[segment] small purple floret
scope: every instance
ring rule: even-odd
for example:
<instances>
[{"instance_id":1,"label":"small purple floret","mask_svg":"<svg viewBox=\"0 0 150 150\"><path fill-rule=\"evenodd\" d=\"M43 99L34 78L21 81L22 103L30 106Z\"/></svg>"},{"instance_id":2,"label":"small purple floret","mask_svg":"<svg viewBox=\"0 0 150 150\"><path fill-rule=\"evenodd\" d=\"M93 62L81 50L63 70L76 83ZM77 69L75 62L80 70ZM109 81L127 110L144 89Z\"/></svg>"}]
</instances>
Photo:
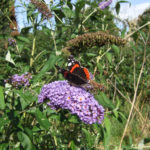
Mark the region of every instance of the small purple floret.
<instances>
[{"instance_id":1,"label":"small purple floret","mask_svg":"<svg viewBox=\"0 0 150 150\"><path fill-rule=\"evenodd\" d=\"M91 124L96 123L101 124L101 123L104 118L104 108L100 105L98 103L94 98L93 95L82 88L78 87L72 86L66 81L57 81L44 85L38 97L38 102L41 103L46 99L47 99L51 100L47 103L52 109L58 109L60 108L69 110L71 113L72 114L76 114L83 122L87 124Z\"/></svg>"},{"instance_id":2,"label":"small purple floret","mask_svg":"<svg viewBox=\"0 0 150 150\"><path fill-rule=\"evenodd\" d=\"M112 0L109 0L105 1L105 0L99 3L99 7L102 11L103 10L107 7L112 3Z\"/></svg>"}]
</instances>

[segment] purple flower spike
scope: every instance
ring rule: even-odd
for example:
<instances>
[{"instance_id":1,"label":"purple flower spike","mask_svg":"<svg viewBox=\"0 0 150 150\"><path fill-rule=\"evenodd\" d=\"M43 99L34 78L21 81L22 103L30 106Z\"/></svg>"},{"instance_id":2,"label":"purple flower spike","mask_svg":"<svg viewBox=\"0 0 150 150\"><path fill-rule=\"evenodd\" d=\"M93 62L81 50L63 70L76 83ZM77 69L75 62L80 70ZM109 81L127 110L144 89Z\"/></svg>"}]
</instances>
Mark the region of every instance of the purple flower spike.
<instances>
[{"instance_id":1,"label":"purple flower spike","mask_svg":"<svg viewBox=\"0 0 150 150\"><path fill-rule=\"evenodd\" d=\"M99 3L99 7L102 11L103 10L107 7L112 3L112 0L109 0L105 1L105 0Z\"/></svg>"},{"instance_id":2,"label":"purple flower spike","mask_svg":"<svg viewBox=\"0 0 150 150\"><path fill-rule=\"evenodd\" d=\"M10 78L4 81L9 83L13 85L12 86L16 87L16 88L23 85L24 86L26 86L24 87L31 85L29 83L29 79L33 78L32 77L31 73L25 72L27 73L23 74L20 76L17 74L14 75Z\"/></svg>"},{"instance_id":3,"label":"purple flower spike","mask_svg":"<svg viewBox=\"0 0 150 150\"><path fill-rule=\"evenodd\" d=\"M72 86L65 80L66 81L56 81L43 86L41 92L38 97L38 102L41 103L46 99L47 99L51 100L47 103L52 109L58 109L60 108L69 110L71 113L72 114L76 114L83 122L87 124L91 124L96 123L101 124L101 123L104 118L104 108L100 105L98 103L94 98L93 95L82 88L78 87Z\"/></svg>"}]
</instances>

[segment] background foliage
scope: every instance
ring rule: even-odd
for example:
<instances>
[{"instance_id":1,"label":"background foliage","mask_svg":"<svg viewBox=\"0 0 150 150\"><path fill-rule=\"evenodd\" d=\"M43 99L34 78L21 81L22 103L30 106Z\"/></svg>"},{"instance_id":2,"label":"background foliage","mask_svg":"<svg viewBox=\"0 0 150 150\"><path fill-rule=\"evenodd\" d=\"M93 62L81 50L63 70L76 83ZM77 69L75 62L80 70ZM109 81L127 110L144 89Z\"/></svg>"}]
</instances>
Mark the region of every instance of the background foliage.
<instances>
[{"instance_id":1,"label":"background foliage","mask_svg":"<svg viewBox=\"0 0 150 150\"><path fill-rule=\"evenodd\" d=\"M27 14L28 26L23 28L19 34L16 34L17 28L17 24L15 24L15 15L10 14L10 8L14 7L13 1L3 0L0 3L0 23L0 88L0 150L11 149L15 150L24 149L30 150L39 149L96 149L138 149L139 145L147 147L150 142L150 98L150 43L150 28L149 9L144 12L138 19L136 24L129 23L128 28L122 28L121 30L115 22L116 17L112 13L108 7L103 10L98 9L99 0L79 0L74 3L70 0L64 1L59 1L56 5L52 0L49 6L49 11L45 13L51 13L51 17L44 18L45 14L42 14L40 7L46 7L44 1L40 1L43 5L36 5L33 0L29 3L24 3L20 0L22 5L17 7L25 7ZM66 110L55 111L51 109L45 104L41 105L37 103L39 94L42 86L56 80L63 80L62 76L58 74L54 66L56 63L62 67L66 66L67 58L70 52L65 49L67 41L85 33L97 32L102 31L108 34L127 39L126 45L118 46L112 43L108 43L103 46L93 46L90 48L74 49L71 53L80 61L82 65L88 68L90 72L94 74L96 81L103 84L106 88L104 92L97 91L94 95L96 99L105 109L105 118L102 125L95 124L91 125L87 125L81 122L78 117L70 114ZM20 87L16 89L9 84L3 82L16 73L20 75L26 72L32 73L32 79L29 87ZM9 44L8 39L10 38L16 39L16 43L13 45ZM119 4L127 1L119 1L114 9L119 13ZM132 31L137 31L126 38ZM50 27L44 23L45 21L49 23ZM9 26L13 22L14 27ZM142 26L141 30L137 29Z\"/></svg>"}]
</instances>

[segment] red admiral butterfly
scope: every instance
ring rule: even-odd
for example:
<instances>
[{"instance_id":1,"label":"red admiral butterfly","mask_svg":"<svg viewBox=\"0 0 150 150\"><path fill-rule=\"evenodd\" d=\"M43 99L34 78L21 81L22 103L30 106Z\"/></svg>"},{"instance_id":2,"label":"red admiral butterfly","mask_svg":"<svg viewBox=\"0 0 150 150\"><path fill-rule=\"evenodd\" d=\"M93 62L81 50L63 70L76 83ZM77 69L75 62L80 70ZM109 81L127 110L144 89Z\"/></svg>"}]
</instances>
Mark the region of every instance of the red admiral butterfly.
<instances>
[{"instance_id":1,"label":"red admiral butterfly","mask_svg":"<svg viewBox=\"0 0 150 150\"><path fill-rule=\"evenodd\" d=\"M60 66L55 65L55 66L58 70L64 77L66 79L71 83L73 83L73 84L81 86L82 85L88 84L92 85L92 87L101 89L102 91L103 87L103 86L99 84L92 80L92 75L88 70L87 68L81 66L79 61L75 60L73 56L71 54L68 59L68 68L69 70L64 69L59 67Z\"/></svg>"}]
</instances>

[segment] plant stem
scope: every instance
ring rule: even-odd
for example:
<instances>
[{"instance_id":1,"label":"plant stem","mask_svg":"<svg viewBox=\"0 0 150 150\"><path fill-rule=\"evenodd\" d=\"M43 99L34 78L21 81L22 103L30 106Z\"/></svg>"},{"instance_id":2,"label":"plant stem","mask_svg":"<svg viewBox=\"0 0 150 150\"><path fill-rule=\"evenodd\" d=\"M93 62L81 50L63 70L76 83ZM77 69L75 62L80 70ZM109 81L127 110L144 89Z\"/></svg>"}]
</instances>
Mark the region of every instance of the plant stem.
<instances>
[{"instance_id":1,"label":"plant stem","mask_svg":"<svg viewBox=\"0 0 150 150\"><path fill-rule=\"evenodd\" d=\"M64 24L60 18L59 18L55 12L53 12L57 19L63 24Z\"/></svg>"},{"instance_id":2,"label":"plant stem","mask_svg":"<svg viewBox=\"0 0 150 150\"><path fill-rule=\"evenodd\" d=\"M51 33L54 44L56 55L56 56L59 55L56 44L55 35L55 31L52 30L52 23L48 20L49 23L51 28Z\"/></svg>"},{"instance_id":3,"label":"plant stem","mask_svg":"<svg viewBox=\"0 0 150 150\"><path fill-rule=\"evenodd\" d=\"M34 61L33 57L35 53L35 47L36 37L34 37L33 40L32 48L30 61L30 67L32 67Z\"/></svg>"},{"instance_id":4,"label":"plant stem","mask_svg":"<svg viewBox=\"0 0 150 150\"><path fill-rule=\"evenodd\" d=\"M150 24L150 21L140 27L136 30L131 33L124 38L127 39L131 36L136 32L141 29Z\"/></svg>"},{"instance_id":5,"label":"plant stem","mask_svg":"<svg viewBox=\"0 0 150 150\"><path fill-rule=\"evenodd\" d=\"M89 14L83 21L82 24L83 24L87 21L89 17L97 11L97 9L93 9L95 10Z\"/></svg>"},{"instance_id":6,"label":"plant stem","mask_svg":"<svg viewBox=\"0 0 150 150\"><path fill-rule=\"evenodd\" d=\"M106 55L106 53L108 53L111 49L111 47L106 50L108 51L106 51L100 56L98 56L96 61L98 65L99 61L103 58L102 57ZM94 73L93 75L94 77L97 70L97 65L94 70Z\"/></svg>"}]
</instances>

